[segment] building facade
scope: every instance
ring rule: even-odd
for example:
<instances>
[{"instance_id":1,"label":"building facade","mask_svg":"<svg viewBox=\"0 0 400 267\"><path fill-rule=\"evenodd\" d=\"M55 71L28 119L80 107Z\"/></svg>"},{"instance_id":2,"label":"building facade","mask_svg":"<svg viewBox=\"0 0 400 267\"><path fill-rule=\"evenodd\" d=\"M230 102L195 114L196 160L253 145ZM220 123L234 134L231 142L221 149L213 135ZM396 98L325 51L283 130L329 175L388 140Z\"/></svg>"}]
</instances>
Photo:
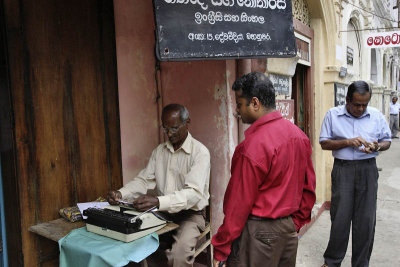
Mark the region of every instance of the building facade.
<instances>
[{"instance_id":1,"label":"building facade","mask_svg":"<svg viewBox=\"0 0 400 267\"><path fill-rule=\"evenodd\" d=\"M316 119L315 124L317 125L315 135L319 136L320 126L327 110L334 106L344 104L348 86L352 81L363 80L371 84L373 94L369 105L379 109L389 121L388 113L390 96L397 93L397 86L399 79L399 59L398 48L371 48L367 46L366 41L368 34L379 32L389 32L396 31L398 14L395 1L367 0L336 0L334 1L322 1L321 5L324 11L333 20L326 20L330 25L326 24L329 34L327 40L316 40L316 42L329 43L324 48L327 53L321 54L316 52L315 57L325 57L324 65L320 66L323 74L323 84L316 83L315 103L323 103L319 106L315 106ZM314 150L316 157L316 167L318 174L318 200L321 204L330 199L330 173L334 162L330 151L322 151L316 139ZM317 35L317 39L324 36ZM313 1L308 1L310 6ZM335 11L330 13L330 8Z\"/></svg>"},{"instance_id":2,"label":"building facade","mask_svg":"<svg viewBox=\"0 0 400 267\"><path fill-rule=\"evenodd\" d=\"M212 166L210 183L212 228L216 230L223 220L222 204L225 189L230 177L230 161L236 145L243 139L243 133L246 128L235 116L235 98L231 86L235 79L251 71L265 72L275 84L279 109L285 117L303 129L310 139L313 147L313 157L317 178L317 205L322 206L330 199L330 174L333 163L332 153L321 150L318 140L322 121L327 110L335 105L344 104L346 88L352 81L360 79L368 81L373 87L372 104L388 116L388 102L399 80L398 53L396 49L371 49L364 46L363 41L369 28L383 28L389 32L395 24L397 13L393 1L373 0L292 0L293 20L298 56L291 58L230 59L171 62L159 62L155 54L155 27L152 1L117 0L67 1L1 0L0 82L1 133L0 146L8 253L11 266L58 266L58 245L27 231L34 224L59 218L58 209L105 196L108 190L117 189L136 175L146 164L153 149L165 139L161 126L161 111L163 106L172 103L180 103L188 107L191 116L190 133L210 149Z\"/></svg>"},{"instance_id":3,"label":"building facade","mask_svg":"<svg viewBox=\"0 0 400 267\"><path fill-rule=\"evenodd\" d=\"M295 33L298 53L296 58L284 59L271 58L267 60L266 73L274 79L279 78L283 81L286 76L289 83L287 91L277 90L277 98L292 102L294 112L293 119L294 123L304 130L311 140L313 147L313 156L317 177L317 207L323 206L330 198L330 175L333 164L333 159L330 151L322 151L318 139L323 118L329 108L344 104L348 85L352 82L358 80L365 80L371 85L373 92L370 105L377 108L389 119L388 111L390 96L397 93L397 86L399 79L399 55L398 48L369 48L366 44L366 39L368 34L380 31L396 31L398 10L395 6L397 1L365 0L339 0L327 1L305 0L292 0Z\"/></svg>"}]
</instances>

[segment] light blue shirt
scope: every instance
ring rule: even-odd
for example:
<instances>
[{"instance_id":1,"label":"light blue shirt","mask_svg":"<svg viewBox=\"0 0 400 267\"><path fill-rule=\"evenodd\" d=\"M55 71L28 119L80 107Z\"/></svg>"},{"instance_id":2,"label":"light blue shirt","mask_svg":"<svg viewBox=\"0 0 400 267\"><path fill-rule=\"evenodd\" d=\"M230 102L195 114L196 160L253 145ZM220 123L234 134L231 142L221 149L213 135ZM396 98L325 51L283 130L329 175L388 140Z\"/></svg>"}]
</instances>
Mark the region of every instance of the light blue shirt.
<instances>
[{"instance_id":1,"label":"light blue shirt","mask_svg":"<svg viewBox=\"0 0 400 267\"><path fill-rule=\"evenodd\" d=\"M320 143L326 140L336 140L349 139L361 136L364 139L369 142L378 141L378 142L385 141L391 141L391 132L387 123L383 115L376 108L368 107L363 115L358 118L354 117L349 113L344 105L332 108L328 111L324 119L321 127L321 131L319 139ZM360 150L363 146L361 147L347 147L332 151L333 157L345 160L356 160L372 158L377 156L379 152L375 152L368 154Z\"/></svg>"}]
</instances>

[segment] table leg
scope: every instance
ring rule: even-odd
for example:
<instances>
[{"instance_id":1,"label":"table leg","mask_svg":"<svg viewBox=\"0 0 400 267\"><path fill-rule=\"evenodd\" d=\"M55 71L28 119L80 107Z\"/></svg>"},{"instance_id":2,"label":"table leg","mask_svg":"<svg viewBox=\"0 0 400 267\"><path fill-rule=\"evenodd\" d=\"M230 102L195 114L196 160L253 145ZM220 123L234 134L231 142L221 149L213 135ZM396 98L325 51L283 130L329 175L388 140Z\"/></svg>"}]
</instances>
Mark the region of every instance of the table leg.
<instances>
[{"instance_id":1,"label":"table leg","mask_svg":"<svg viewBox=\"0 0 400 267\"><path fill-rule=\"evenodd\" d=\"M147 260L145 259L140 262L141 267L148 267Z\"/></svg>"}]
</instances>

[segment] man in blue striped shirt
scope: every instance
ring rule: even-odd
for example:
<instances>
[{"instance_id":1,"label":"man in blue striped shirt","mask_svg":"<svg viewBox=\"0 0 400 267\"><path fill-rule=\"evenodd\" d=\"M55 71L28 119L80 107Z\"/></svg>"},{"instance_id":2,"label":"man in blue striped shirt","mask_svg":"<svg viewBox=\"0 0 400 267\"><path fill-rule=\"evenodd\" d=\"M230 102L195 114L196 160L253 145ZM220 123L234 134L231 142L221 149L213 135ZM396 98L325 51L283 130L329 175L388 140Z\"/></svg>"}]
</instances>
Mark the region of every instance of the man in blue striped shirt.
<instances>
[{"instance_id":1,"label":"man in blue striped shirt","mask_svg":"<svg viewBox=\"0 0 400 267\"><path fill-rule=\"evenodd\" d=\"M332 181L331 216L331 229L329 243L324 254L325 262L324 266L340 266L346 252L349 238L350 227L352 224L352 266L368 266L372 250L375 229L376 215L376 205L378 182L378 172L375 159L379 152L389 149L391 142L391 133L388 125L383 115L376 109L368 106L372 94L370 86L365 81L356 81L349 86L346 98L346 105L332 108L327 112L322 125L319 141L323 150L331 150L335 159L331 177Z\"/></svg>"}]
</instances>

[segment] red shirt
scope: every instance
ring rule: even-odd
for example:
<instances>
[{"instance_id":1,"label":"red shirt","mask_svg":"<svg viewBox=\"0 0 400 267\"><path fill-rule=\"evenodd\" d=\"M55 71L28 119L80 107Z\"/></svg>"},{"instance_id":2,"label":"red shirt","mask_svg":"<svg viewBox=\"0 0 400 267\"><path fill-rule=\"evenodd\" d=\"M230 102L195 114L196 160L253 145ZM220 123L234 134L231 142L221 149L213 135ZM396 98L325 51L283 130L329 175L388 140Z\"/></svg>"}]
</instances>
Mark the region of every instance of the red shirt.
<instances>
[{"instance_id":1,"label":"red shirt","mask_svg":"<svg viewBox=\"0 0 400 267\"><path fill-rule=\"evenodd\" d=\"M277 111L268 114L255 121L245 132L245 140L238 145L232 158L231 177L225 193L223 210L225 215L224 221L212 239L212 243L214 247L214 258L220 261L225 261L230 253L232 242L239 237L250 213L258 217L276 218L292 216L297 231L306 223L310 221L311 211L315 201L315 174L311 158L312 149L308 138L299 128L289 121L282 118L281 114Z\"/></svg>"}]
</instances>

